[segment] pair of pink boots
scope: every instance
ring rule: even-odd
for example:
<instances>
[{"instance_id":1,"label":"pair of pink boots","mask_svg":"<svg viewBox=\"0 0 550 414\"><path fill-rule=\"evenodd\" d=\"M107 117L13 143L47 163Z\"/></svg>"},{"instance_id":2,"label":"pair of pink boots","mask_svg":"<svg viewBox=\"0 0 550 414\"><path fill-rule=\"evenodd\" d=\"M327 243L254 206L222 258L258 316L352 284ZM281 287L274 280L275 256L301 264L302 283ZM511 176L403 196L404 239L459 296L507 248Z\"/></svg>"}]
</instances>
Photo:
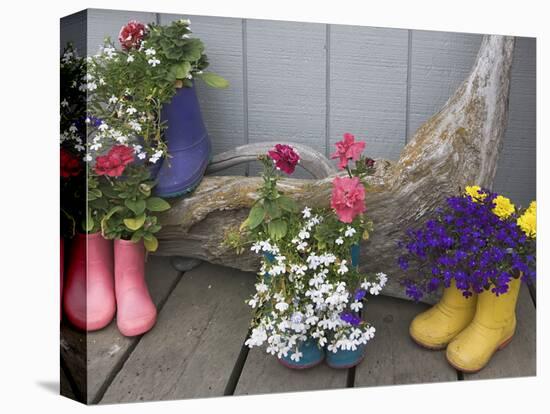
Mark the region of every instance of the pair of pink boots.
<instances>
[{"instance_id":1,"label":"pair of pink boots","mask_svg":"<svg viewBox=\"0 0 550 414\"><path fill-rule=\"evenodd\" d=\"M117 327L124 336L135 336L146 332L152 328L156 322L157 310L150 296L145 280L145 250L142 242L136 243L125 240L117 240L113 241L104 239L100 233L86 235L82 234L76 235L72 242L63 291L63 309L68 320L79 329L89 331L99 330L110 323L117 311Z\"/></svg>"}]
</instances>

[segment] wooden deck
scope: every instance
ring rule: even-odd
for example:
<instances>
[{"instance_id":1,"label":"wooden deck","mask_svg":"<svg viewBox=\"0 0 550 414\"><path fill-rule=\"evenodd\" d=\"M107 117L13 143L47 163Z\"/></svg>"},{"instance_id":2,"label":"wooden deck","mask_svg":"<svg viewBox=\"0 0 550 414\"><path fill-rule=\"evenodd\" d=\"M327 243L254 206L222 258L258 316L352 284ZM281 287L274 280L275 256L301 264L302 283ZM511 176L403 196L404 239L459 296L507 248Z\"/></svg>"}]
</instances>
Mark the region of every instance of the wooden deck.
<instances>
[{"instance_id":1,"label":"wooden deck","mask_svg":"<svg viewBox=\"0 0 550 414\"><path fill-rule=\"evenodd\" d=\"M119 334L114 321L103 330L85 335L63 323L61 330L61 393L92 404L181 399L228 395L237 395L369 386L468 380L536 375L536 338L535 301L527 288L522 286L517 310L518 324L516 335L508 347L497 353L487 367L478 374L460 374L448 365L443 351L427 351L414 344L408 335L408 326L412 318L428 306L382 296L371 298L367 304L368 318L377 329L376 337L369 343L365 360L355 369L335 370L323 365L301 372L293 371L283 367L262 349L243 347L248 330L250 311L244 300L253 290L256 275L205 263L185 273L174 270L167 258L151 257L147 265L147 276L151 293L159 311L157 324L150 332L140 337L126 338Z\"/></svg>"}]
</instances>

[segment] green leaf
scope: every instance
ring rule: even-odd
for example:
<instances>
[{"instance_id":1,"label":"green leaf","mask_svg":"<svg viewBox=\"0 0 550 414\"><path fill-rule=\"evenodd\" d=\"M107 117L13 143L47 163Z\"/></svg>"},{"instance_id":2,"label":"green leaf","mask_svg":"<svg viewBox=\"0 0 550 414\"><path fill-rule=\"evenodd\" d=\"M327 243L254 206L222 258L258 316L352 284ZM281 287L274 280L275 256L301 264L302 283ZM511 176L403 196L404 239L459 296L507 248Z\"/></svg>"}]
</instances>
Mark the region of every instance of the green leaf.
<instances>
[{"instance_id":1,"label":"green leaf","mask_svg":"<svg viewBox=\"0 0 550 414\"><path fill-rule=\"evenodd\" d=\"M187 62L183 62L176 64L172 65L169 72L169 76L174 78L175 79L185 79L188 75L191 69L191 65L190 63L186 61Z\"/></svg>"},{"instance_id":2,"label":"green leaf","mask_svg":"<svg viewBox=\"0 0 550 414\"><path fill-rule=\"evenodd\" d=\"M256 203L251 209L249 215L247 219L249 228L252 229L256 228L259 224L261 224L265 217L266 213L266 212L260 203Z\"/></svg>"},{"instance_id":3,"label":"green leaf","mask_svg":"<svg viewBox=\"0 0 550 414\"><path fill-rule=\"evenodd\" d=\"M277 204L276 202L269 200L266 199L264 202L264 207L266 211L266 213L271 219L275 219L281 216L281 210Z\"/></svg>"},{"instance_id":4,"label":"green leaf","mask_svg":"<svg viewBox=\"0 0 550 414\"><path fill-rule=\"evenodd\" d=\"M102 197L102 193L99 189L95 188L89 188L88 191L88 201L93 201Z\"/></svg>"},{"instance_id":5,"label":"green leaf","mask_svg":"<svg viewBox=\"0 0 550 414\"><path fill-rule=\"evenodd\" d=\"M137 230L142 227L144 223L146 218L145 214L142 214L134 218L127 218L123 220L124 223L127 228L133 231Z\"/></svg>"},{"instance_id":6,"label":"green leaf","mask_svg":"<svg viewBox=\"0 0 550 414\"><path fill-rule=\"evenodd\" d=\"M141 231L138 231L134 232L131 238L131 241L134 243L136 243L140 241L143 235L143 232Z\"/></svg>"},{"instance_id":7,"label":"green leaf","mask_svg":"<svg viewBox=\"0 0 550 414\"><path fill-rule=\"evenodd\" d=\"M169 203L163 199L158 197L151 197L146 200L146 206L148 210L156 212L160 212L168 210L171 207Z\"/></svg>"},{"instance_id":8,"label":"green leaf","mask_svg":"<svg viewBox=\"0 0 550 414\"><path fill-rule=\"evenodd\" d=\"M105 214L101 220L101 230L103 235L105 236L108 231L107 221L116 213L121 211L125 208L121 206L116 206L114 207L113 207Z\"/></svg>"},{"instance_id":9,"label":"green leaf","mask_svg":"<svg viewBox=\"0 0 550 414\"><path fill-rule=\"evenodd\" d=\"M93 230L95 223L93 218L91 209L88 208L87 211L87 216L85 222L85 228L86 232L90 232Z\"/></svg>"},{"instance_id":10,"label":"green leaf","mask_svg":"<svg viewBox=\"0 0 550 414\"><path fill-rule=\"evenodd\" d=\"M133 211L136 216L142 214L146 208L146 204L145 200L141 199L134 200L128 199L126 199L124 203L126 207L132 211Z\"/></svg>"},{"instance_id":11,"label":"green leaf","mask_svg":"<svg viewBox=\"0 0 550 414\"><path fill-rule=\"evenodd\" d=\"M220 76L214 73L210 72L205 72L203 73L198 75L207 85L211 87L220 89L224 89L229 87L229 83L227 80Z\"/></svg>"},{"instance_id":12,"label":"green leaf","mask_svg":"<svg viewBox=\"0 0 550 414\"><path fill-rule=\"evenodd\" d=\"M283 238L286 234L287 232L287 222L281 219L277 219L268 223L268 230L270 237L274 239L275 240L279 240Z\"/></svg>"},{"instance_id":13,"label":"green leaf","mask_svg":"<svg viewBox=\"0 0 550 414\"><path fill-rule=\"evenodd\" d=\"M155 236L151 236L151 238L144 238L144 245L147 251L152 252L156 251L158 247L158 241L156 237Z\"/></svg>"},{"instance_id":14,"label":"green leaf","mask_svg":"<svg viewBox=\"0 0 550 414\"><path fill-rule=\"evenodd\" d=\"M294 200L286 196L281 196L275 200L277 201L277 202L280 208L289 212L296 212L298 211L298 207Z\"/></svg>"}]
</instances>

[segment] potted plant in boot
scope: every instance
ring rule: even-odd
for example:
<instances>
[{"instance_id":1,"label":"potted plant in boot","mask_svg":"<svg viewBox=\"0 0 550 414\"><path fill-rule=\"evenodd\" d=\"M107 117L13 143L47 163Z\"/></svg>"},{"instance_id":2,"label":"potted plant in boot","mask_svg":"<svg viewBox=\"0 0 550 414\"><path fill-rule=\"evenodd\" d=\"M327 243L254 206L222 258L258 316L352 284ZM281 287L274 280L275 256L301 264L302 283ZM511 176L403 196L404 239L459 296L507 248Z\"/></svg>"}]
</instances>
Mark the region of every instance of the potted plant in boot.
<instances>
[{"instance_id":1,"label":"potted plant in boot","mask_svg":"<svg viewBox=\"0 0 550 414\"><path fill-rule=\"evenodd\" d=\"M100 133L94 135L89 151L89 158L115 143L132 146L139 161L150 167L152 178L158 182L155 188L156 195L165 198L185 194L195 188L201 180L210 158L211 146L202 118L193 79L199 78L211 87L224 88L229 85L223 78L206 70L209 63L204 52L204 43L192 36L188 20L178 20L167 26L132 21L121 28L119 39L121 51L108 39L99 54L90 59L86 78L88 92L90 96L90 119L100 119Z\"/></svg>"},{"instance_id":2,"label":"potted plant in boot","mask_svg":"<svg viewBox=\"0 0 550 414\"><path fill-rule=\"evenodd\" d=\"M279 144L265 156L259 157L264 165L263 182L259 199L252 208L239 233L228 235L228 243L240 250L247 246L262 257L256 292L247 302L254 310L251 335L246 342L249 347L260 346L267 342L267 352L277 356L278 360L287 367L297 369L309 368L321 362L327 356L329 365L337 368L355 365L361 361L365 343L374 336L374 328L357 316L360 310L364 296L370 291L377 294L385 282L385 276L368 276L359 272L356 265L358 258L358 243L371 226L362 214L364 210L364 196L357 199L363 206L351 205L351 211L341 207L342 222L333 210L304 208L299 212L295 202L278 191L276 170L291 174L299 161L299 156L291 146ZM356 298L351 304L355 288L363 284L365 291L355 292ZM348 318L350 304L355 320ZM338 177L335 191L340 192Z\"/></svg>"},{"instance_id":3,"label":"potted plant in boot","mask_svg":"<svg viewBox=\"0 0 550 414\"><path fill-rule=\"evenodd\" d=\"M447 198L445 206L437 210L435 215L420 228L409 230L400 245L405 251L399 259L400 266L408 274L402 279L408 295L418 300L426 293L443 287L443 295L439 303L413 320L410 327L410 335L419 344L430 349L447 348L446 354L449 363L459 370L466 372L477 372L487 364L496 350L501 349L512 339L516 327L515 308L521 282L530 282L535 279L536 215L536 202L531 203L528 209L517 209L508 198L477 186L468 186L462 196Z\"/></svg>"}]
</instances>

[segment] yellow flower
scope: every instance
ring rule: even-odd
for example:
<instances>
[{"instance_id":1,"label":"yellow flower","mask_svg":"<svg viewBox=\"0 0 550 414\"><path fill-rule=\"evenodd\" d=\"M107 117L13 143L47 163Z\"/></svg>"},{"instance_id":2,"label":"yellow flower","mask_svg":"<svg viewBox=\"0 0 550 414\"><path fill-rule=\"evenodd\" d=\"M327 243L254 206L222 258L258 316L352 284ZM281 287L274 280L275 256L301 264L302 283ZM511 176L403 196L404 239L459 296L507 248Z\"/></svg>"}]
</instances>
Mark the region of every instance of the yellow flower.
<instances>
[{"instance_id":1,"label":"yellow flower","mask_svg":"<svg viewBox=\"0 0 550 414\"><path fill-rule=\"evenodd\" d=\"M482 201L488 196L484 193L480 193L481 188L478 186L466 186L465 189L465 193L471 197L474 202Z\"/></svg>"},{"instance_id":2,"label":"yellow flower","mask_svg":"<svg viewBox=\"0 0 550 414\"><path fill-rule=\"evenodd\" d=\"M536 201L533 201L523 215L516 220L518 225L528 237L535 238L536 236Z\"/></svg>"},{"instance_id":3,"label":"yellow flower","mask_svg":"<svg viewBox=\"0 0 550 414\"><path fill-rule=\"evenodd\" d=\"M495 207L493 208L492 212L502 219L505 219L515 212L515 206L511 203L510 199L507 198L499 194L494 200Z\"/></svg>"}]
</instances>

